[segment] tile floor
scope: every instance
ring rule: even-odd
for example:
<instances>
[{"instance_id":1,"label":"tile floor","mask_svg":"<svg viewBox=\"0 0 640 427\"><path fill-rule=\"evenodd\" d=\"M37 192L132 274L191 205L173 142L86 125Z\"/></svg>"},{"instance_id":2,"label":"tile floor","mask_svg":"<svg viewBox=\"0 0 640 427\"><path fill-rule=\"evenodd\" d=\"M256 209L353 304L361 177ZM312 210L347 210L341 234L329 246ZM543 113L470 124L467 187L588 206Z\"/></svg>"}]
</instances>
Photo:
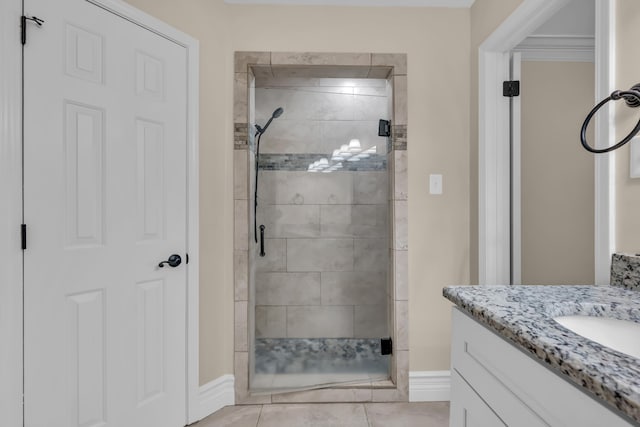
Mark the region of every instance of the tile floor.
<instances>
[{"instance_id":1,"label":"tile floor","mask_svg":"<svg viewBox=\"0 0 640 427\"><path fill-rule=\"evenodd\" d=\"M342 403L320 404L287 404L232 406L226 407L197 423L191 426L196 427L339 427L447 427L449 423L449 402L416 402L414 403Z\"/></svg>"}]
</instances>

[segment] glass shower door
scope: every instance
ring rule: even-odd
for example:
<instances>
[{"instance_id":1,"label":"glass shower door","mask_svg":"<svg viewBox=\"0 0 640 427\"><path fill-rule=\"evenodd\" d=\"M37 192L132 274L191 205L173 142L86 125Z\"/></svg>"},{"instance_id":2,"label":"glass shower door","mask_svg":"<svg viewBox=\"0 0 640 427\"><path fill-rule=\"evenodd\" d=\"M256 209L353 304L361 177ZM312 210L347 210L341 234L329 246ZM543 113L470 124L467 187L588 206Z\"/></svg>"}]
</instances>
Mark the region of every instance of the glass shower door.
<instances>
[{"instance_id":1,"label":"glass shower door","mask_svg":"<svg viewBox=\"0 0 640 427\"><path fill-rule=\"evenodd\" d=\"M364 384L389 378L389 356L381 354L381 339L389 336L388 320L389 292L389 204L388 199L387 138L377 136L378 120L388 117L386 80L306 79L302 82L292 79L278 82L276 86L256 87L255 101L256 123L267 123L278 106L285 110L261 136L256 172L258 179L251 182L257 184L256 235L258 241L252 254L252 287L255 321L251 391L277 392L321 387L333 384L355 383Z\"/></svg>"}]
</instances>

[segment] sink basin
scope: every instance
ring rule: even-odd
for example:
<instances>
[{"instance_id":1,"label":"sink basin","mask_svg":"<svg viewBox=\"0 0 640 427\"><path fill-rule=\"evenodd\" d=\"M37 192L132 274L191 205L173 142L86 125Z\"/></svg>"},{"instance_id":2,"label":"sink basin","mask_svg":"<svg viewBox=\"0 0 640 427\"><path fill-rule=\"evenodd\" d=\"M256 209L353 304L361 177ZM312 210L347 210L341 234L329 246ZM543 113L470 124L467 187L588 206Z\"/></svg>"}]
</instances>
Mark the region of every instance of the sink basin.
<instances>
[{"instance_id":1,"label":"sink basin","mask_svg":"<svg viewBox=\"0 0 640 427\"><path fill-rule=\"evenodd\" d=\"M640 358L640 323L624 320L615 319L606 317L598 317L578 315L554 317L554 320L566 328L577 334L610 348L636 358Z\"/></svg>"}]
</instances>

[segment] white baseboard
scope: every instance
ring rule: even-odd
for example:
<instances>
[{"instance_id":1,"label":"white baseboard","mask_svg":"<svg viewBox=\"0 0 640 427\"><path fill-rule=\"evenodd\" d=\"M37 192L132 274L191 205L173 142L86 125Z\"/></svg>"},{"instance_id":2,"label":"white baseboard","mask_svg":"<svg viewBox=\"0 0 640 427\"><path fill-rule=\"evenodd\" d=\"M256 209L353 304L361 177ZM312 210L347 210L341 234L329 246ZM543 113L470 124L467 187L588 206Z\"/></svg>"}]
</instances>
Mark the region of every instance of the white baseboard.
<instances>
[{"instance_id":1,"label":"white baseboard","mask_svg":"<svg viewBox=\"0 0 640 427\"><path fill-rule=\"evenodd\" d=\"M413 371L409 373L409 402L432 401L450 401L450 371Z\"/></svg>"},{"instance_id":2,"label":"white baseboard","mask_svg":"<svg viewBox=\"0 0 640 427\"><path fill-rule=\"evenodd\" d=\"M208 416L226 406L230 406L235 404L234 384L235 379L233 375L224 375L204 385L200 386L199 391L199 408L198 421Z\"/></svg>"},{"instance_id":3,"label":"white baseboard","mask_svg":"<svg viewBox=\"0 0 640 427\"><path fill-rule=\"evenodd\" d=\"M409 399L412 402L427 401L450 401L450 371L413 371L409 373ZM208 416L226 406L230 406L235 404L234 384L235 379L233 375L224 375L204 385L200 386L199 393L199 397L200 407L198 419L202 419Z\"/></svg>"}]
</instances>

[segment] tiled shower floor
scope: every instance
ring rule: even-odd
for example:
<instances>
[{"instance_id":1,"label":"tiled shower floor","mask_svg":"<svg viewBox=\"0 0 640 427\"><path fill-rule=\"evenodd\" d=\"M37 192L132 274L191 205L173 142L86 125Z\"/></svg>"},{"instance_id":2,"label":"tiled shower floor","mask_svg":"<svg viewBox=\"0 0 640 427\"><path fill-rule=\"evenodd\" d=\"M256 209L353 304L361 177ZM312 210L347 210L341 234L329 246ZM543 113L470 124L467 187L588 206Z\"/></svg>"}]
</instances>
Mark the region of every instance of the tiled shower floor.
<instances>
[{"instance_id":1,"label":"tiled shower floor","mask_svg":"<svg viewBox=\"0 0 640 427\"><path fill-rule=\"evenodd\" d=\"M389 356L380 355L380 339L328 338L306 339L279 338L256 339L255 348L255 374L253 375L251 387L254 391L264 389L295 389L341 383L369 383L375 381L383 381L389 379Z\"/></svg>"}]
</instances>

